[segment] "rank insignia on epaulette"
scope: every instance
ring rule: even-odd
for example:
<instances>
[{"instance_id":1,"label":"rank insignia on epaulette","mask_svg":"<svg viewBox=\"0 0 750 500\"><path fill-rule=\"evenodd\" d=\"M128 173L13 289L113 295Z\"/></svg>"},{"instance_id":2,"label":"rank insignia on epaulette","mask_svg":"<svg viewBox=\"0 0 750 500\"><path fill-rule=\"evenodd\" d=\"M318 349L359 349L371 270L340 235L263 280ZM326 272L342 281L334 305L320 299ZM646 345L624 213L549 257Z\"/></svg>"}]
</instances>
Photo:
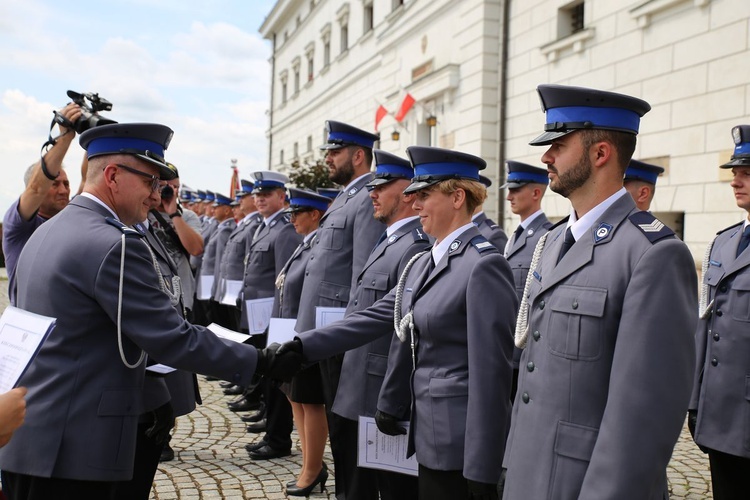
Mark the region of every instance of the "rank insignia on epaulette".
<instances>
[{"instance_id":1,"label":"rank insignia on epaulette","mask_svg":"<svg viewBox=\"0 0 750 500\"><path fill-rule=\"evenodd\" d=\"M470 243L478 252L483 253L489 251L497 251L496 247L490 243L487 239L480 235L473 237Z\"/></svg>"},{"instance_id":2,"label":"rank insignia on epaulette","mask_svg":"<svg viewBox=\"0 0 750 500\"><path fill-rule=\"evenodd\" d=\"M415 241L419 241L426 240L428 239L426 235L418 228L415 228L413 232L414 238Z\"/></svg>"},{"instance_id":3,"label":"rank insignia on epaulette","mask_svg":"<svg viewBox=\"0 0 750 500\"><path fill-rule=\"evenodd\" d=\"M641 211L635 213L628 218L646 237L649 241L653 243L666 237L673 236L674 232L662 222L655 217L649 212Z\"/></svg>"},{"instance_id":4,"label":"rank insignia on epaulette","mask_svg":"<svg viewBox=\"0 0 750 500\"><path fill-rule=\"evenodd\" d=\"M107 223L119 229L123 233L127 236L143 237L144 235L138 231L126 225L120 221L112 217L106 217L105 219Z\"/></svg>"}]
</instances>

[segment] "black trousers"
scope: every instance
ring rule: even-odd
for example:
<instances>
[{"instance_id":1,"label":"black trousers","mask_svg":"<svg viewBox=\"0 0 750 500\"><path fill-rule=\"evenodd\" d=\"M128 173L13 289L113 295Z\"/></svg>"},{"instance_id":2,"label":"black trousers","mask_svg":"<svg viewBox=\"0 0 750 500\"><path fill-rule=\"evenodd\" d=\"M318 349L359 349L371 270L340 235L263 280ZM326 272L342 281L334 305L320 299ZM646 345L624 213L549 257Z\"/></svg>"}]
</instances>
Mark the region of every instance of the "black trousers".
<instances>
[{"instance_id":1,"label":"black trousers","mask_svg":"<svg viewBox=\"0 0 750 500\"><path fill-rule=\"evenodd\" d=\"M414 500L418 498L418 481L417 477L386 471L357 467L358 451L358 422L340 416L340 434L342 446L340 455L342 459L335 469L337 496L341 488L342 498L362 500Z\"/></svg>"},{"instance_id":2,"label":"black trousers","mask_svg":"<svg viewBox=\"0 0 750 500\"><path fill-rule=\"evenodd\" d=\"M271 448L279 450L284 450L291 449L291 435L293 428L293 419L291 406L287 398L275 383L266 381L265 385L266 389L265 395L266 407L266 433L263 439Z\"/></svg>"},{"instance_id":3,"label":"black trousers","mask_svg":"<svg viewBox=\"0 0 750 500\"><path fill-rule=\"evenodd\" d=\"M468 485L466 480L463 476L463 472L459 470L453 471L443 471L435 470L419 465L419 470L418 481L419 487L419 500L468 500Z\"/></svg>"},{"instance_id":4,"label":"black trousers","mask_svg":"<svg viewBox=\"0 0 750 500\"><path fill-rule=\"evenodd\" d=\"M711 472L713 496L714 500L745 500L750 497L750 458L736 456L724 453L710 448L708 451Z\"/></svg>"},{"instance_id":5,"label":"black trousers","mask_svg":"<svg viewBox=\"0 0 750 500\"><path fill-rule=\"evenodd\" d=\"M9 500L115 500L116 488L119 482L88 481L58 478L46 478L15 473L6 471L2 471L3 492Z\"/></svg>"},{"instance_id":6,"label":"black trousers","mask_svg":"<svg viewBox=\"0 0 750 500\"><path fill-rule=\"evenodd\" d=\"M146 436L146 430L150 428L152 424L151 422L139 423L137 431L135 456L133 478L129 481L118 482L114 498L117 500L148 500L153 484L154 477L159 463L159 459L164 446L163 444L156 444L153 439Z\"/></svg>"}]
</instances>

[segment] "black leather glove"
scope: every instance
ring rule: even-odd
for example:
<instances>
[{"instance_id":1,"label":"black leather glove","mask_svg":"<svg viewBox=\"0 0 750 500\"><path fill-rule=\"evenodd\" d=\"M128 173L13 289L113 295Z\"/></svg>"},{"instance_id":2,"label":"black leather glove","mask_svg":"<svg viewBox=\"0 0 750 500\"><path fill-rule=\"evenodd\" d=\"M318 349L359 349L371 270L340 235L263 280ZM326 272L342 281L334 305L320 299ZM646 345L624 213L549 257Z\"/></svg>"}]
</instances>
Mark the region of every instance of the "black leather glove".
<instances>
[{"instance_id":1,"label":"black leather glove","mask_svg":"<svg viewBox=\"0 0 750 500\"><path fill-rule=\"evenodd\" d=\"M175 420L173 408L170 402L168 402L163 405L150 412L153 419L152 425L145 431L145 435L154 441L158 445L166 445L170 440L170 432L175 424Z\"/></svg>"},{"instance_id":2,"label":"black leather glove","mask_svg":"<svg viewBox=\"0 0 750 500\"><path fill-rule=\"evenodd\" d=\"M400 425L398 420L396 417L384 412L377 410L375 416L375 421L379 431L387 435L393 436L406 434L406 429Z\"/></svg>"},{"instance_id":3,"label":"black leather glove","mask_svg":"<svg viewBox=\"0 0 750 500\"><path fill-rule=\"evenodd\" d=\"M274 362L269 366L268 376L272 379L284 382L290 382L294 376L301 370L304 361L303 354L303 346L301 341L297 337L293 340L285 343L276 348Z\"/></svg>"},{"instance_id":4,"label":"black leather glove","mask_svg":"<svg viewBox=\"0 0 750 500\"><path fill-rule=\"evenodd\" d=\"M467 479L468 489L468 496L469 500L498 500L497 484L493 483L483 483Z\"/></svg>"},{"instance_id":5,"label":"black leather glove","mask_svg":"<svg viewBox=\"0 0 750 500\"><path fill-rule=\"evenodd\" d=\"M695 433L697 421L697 410L688 410L688 414L687 421L689 430L692 437L695 442ZM708 449L696 443L696 444L703 453L708 453Z\"/></svg>"}]
</instances>

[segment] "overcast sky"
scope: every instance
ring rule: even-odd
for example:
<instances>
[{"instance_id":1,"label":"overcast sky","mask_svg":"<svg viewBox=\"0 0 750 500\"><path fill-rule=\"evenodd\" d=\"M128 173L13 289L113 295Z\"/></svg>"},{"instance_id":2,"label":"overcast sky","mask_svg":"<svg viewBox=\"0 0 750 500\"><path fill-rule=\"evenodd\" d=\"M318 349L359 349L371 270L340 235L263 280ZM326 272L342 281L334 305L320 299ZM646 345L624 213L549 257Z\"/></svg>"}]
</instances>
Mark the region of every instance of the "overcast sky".
<instances>
[{"instance_id":1,"label":"overcast sky","mask_svg":"<svg viewBox=\"0 0 750 500\"><path fill-rule=\"evenodd\" d=\"M229 194L231 159L237 158L241 177L247 177L252 170L267 169L267 113L270 91L270 42L262 39L258 29L276 1L268 0L122 0L61 2L57 0L0 0L0 175L0 208L3 214L23 190L23 171L36 160L48 133L53 110L62 108L69 100L65 91L96 92L113 103L113 110L102 114L120 122L157 122L168 125L176 132L165 156L179 168L182 182L194 188L206 188ZM73 191L78 188L83 151L75 139L65 160Z\"/></svg>"}]
</instances>

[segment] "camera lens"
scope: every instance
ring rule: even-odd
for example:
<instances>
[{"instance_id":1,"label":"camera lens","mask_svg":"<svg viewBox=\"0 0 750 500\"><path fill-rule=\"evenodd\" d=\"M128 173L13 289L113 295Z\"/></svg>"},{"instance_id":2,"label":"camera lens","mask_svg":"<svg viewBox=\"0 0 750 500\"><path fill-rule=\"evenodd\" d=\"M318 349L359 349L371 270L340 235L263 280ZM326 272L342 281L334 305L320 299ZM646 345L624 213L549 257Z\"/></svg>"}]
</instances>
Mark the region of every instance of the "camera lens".
<instances>
[{"instance_id":1,"label":"camera lens","mask_svg":"<svg viewBox=\"0 0 750 500\"><path fill-rule=\"evenodd\" d=\"M167 185L162 188L161 195L161 197L165 199L170 199L174 197L174 189L169 185Z\"/></svg>"}]
</instances>

